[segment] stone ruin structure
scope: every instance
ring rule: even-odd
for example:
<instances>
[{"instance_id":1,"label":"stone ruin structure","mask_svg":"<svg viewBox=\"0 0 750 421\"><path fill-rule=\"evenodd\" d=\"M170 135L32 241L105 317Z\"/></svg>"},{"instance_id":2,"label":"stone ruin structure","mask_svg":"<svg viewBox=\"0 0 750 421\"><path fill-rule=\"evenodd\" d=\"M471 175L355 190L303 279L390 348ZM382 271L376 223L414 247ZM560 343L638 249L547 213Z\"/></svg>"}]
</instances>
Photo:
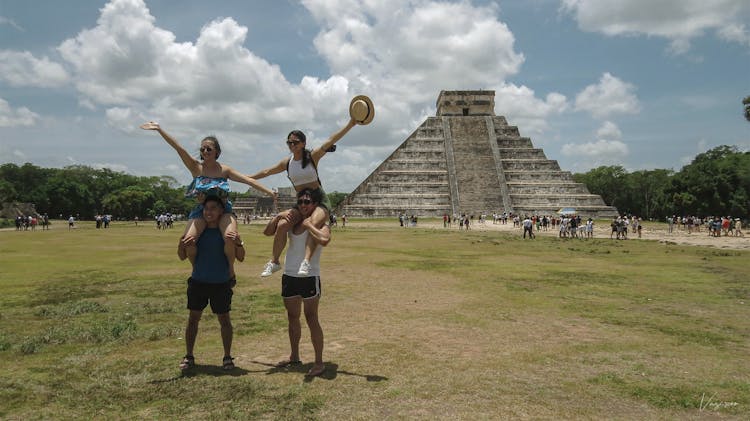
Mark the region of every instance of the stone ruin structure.
<instances>
[{"instance_id":1,"label":"stone ruin structure","mask_svg":"<svg viewBox=\"0 0 750 421\"><path fill-rule=\"evenodd\" d=\"M556 215L561 208L574 208L576 213L582 217L611 218L617 215L617 210L605 204L599 195L590 194L585 185L573 181L571 173L560 169L557 161L548 159L542 149L534 148L530 138L521 136L517 127L508 124L505 117L494 115L494 91L441 91L437 101L436 117L429 117L336 208L335 214L362 217L392 217L401 214L435 217L445 214L454 215L505 212L522 215Z\"/></svg>"},{"instance_id":2,"label":"stone ruin structure","mask_svg":"<svg viewBox=\"0 0 750 421\"><path fill-rule=\"evenodd\" d=\"M274 208L273 202L272 198L258 193L251 188L247 190L248 196L236 198L233 202L233 210L240 218L246 215L264 217L273 215L278 211L289 209L296 205L296 193L293 187L282 187L278 189L278 209Z\"/></svg>"}]
</instances>

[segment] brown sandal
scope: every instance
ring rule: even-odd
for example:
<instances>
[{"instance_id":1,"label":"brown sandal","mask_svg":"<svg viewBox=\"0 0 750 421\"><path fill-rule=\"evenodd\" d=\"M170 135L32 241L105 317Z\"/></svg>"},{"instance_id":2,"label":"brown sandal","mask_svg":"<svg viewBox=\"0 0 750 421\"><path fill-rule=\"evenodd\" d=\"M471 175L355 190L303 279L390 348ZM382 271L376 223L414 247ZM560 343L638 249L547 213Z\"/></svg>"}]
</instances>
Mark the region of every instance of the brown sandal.
<instances>
[{"instance_id":1,"label":"brown sandal","mask_svg":"<svg viewBox=\"0 0 750 421\"><path fill-rule=\"evenodd\" d=\"M277 368L281 368L300 365L302 364L301 360L291 360L287 359L279 362L275 364L276 369Z\"/></svg>"},{"instance_id":2,"label":"brown sandal","mask_svg":"<svg viewBox=\"0 0 750 421\"><path fill-rule=\"evenodd\" d=\"M235 368L235 364L233 362L234 357L228 356L224 356L222 364L222 368L225 370L232 370Z\"/></svg>"},{"instance_id":3,"label":"brown sandal","mask_svg":"<svg viewBox=\"0 0 750 421\"><path fill-rule=\"evenodd\" d=\"M312 377L318 376L322 375L325 371L326 369L325 365L323 365L319 366L315 365L308 371L307 376Z\"/></svg>"},{"instance_id":4,"label":"brown sandal","mask_svg":"<svg viewBox=\"0 0 750 421\"><path fill-rule=\"evenodd\" d=\"M189 370L195 366L195 361L194 356L190 355L185 355L179 365L179 368L183 371Z\"/></svg>"}]
</instances>

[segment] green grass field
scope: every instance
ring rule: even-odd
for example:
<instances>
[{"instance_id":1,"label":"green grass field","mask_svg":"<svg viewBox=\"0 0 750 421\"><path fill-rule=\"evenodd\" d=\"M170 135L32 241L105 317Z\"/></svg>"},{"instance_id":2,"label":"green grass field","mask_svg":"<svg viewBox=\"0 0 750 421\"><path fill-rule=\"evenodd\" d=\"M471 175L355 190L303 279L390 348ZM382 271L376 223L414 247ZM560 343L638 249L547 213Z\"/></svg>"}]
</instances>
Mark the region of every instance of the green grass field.
<instances>
[{"instance_id":1,"label":"green grass field","mask_svg":"<svg viewBox=\"0 0 750 421\"><path fill-rule=\"evenodd\" d=\"M232 315L235 329L234 353L238 368L228 374L220 369L222 354L217 319L207 311L202 320L196 351L197 370L183 377L177 366L184 352L185 284L190 264L176 260L175 244L184 226L158 232L152 224L115 223L109 230L95 230L91 221L70 232L61 220L48 232L0 232L0 419L662 419L750 419L750 253L645 241L569 240L541 236L532 242L498 232L466 232L423 229L399 229L391 220L361 228L354 219L347 228L334 230L334 239L323 253L323 296L319 313L326 337L325 360L329 368L321 378L304 377L313 357L307 330L303 323L302 368L287 370L271 366L288 354L285 313L279 295L280 277L258 278L272 241L260 234L261 224L239 226L248 247L248 259L239 265Z\"/></svg>"}]
</instances>

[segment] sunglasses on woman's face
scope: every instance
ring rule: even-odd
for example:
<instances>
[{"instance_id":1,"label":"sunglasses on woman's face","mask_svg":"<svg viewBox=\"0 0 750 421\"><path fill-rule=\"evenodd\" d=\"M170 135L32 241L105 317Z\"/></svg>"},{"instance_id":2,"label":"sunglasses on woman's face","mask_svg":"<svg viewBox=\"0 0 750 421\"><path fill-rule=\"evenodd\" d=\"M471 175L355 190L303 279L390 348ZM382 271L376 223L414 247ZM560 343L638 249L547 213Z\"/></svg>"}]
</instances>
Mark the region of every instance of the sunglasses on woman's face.
<instances>
[{"instance_id":1,"label":"sunglasses on woman's face","mask_svg":"<svg viewBox=\"0 0 750 421\"><path fill-rule=\"evenodd\" d=\"M200 152L210 152L214 150L210 147L201 147L200 150Z\"/></svg>"},{"instance_id":2,"label":"sunglasses on woman's face","mask_svg":"<svg viewBox=\"0 0 750 421\"><path fill-rule=\"evenodd\" d=\"M299 199L298 201L297 199L297 204L300 205L308 205L312 203L313 202L309 199Z\"/></svg>"},{"instance_id":3,"label":"sunglasses on woman's face","mask_svg":"<svg viewBox=\"0 0 750 421\"><path fill-rule=\"evenodd\" d=\"M303 143L299 140L287 140L286 143L289 146L294 146L300 143Z\"/></svg>"}]
</instances>

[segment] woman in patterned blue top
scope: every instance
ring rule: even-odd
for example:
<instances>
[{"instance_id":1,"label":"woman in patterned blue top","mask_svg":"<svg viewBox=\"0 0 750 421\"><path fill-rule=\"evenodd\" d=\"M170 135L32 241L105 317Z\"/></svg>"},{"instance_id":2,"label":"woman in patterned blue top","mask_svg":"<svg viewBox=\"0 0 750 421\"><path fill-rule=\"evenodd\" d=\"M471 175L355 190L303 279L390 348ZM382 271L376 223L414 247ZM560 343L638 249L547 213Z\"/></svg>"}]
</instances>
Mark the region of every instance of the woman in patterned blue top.
<instances>
[{"instance_id":1,"label":"woman in patterned blue top","mask_svg":"<svg viewBox=\"0 0 750 421\"><path fill-rule=\"evenodd\" d=\"M228 180L244 183L271 196L276 200L276 193L249 177L226 165L220 164L217 160L221 152L218 140L212 136L208 136L201 141L200 154L200 160L194 158L173 138L168 134L155 122L149 122L139 126L145 130L153 130L158 132L168 144L175 149L194 179L185 195L197 198L199 205L191 211L186 229L182 241L188 245L186 249L189 260L194 263L197 250L194 243L200 236L206 226L202 216L202 203L208 195L215 195L221 198L225 207L225 211L221 218L219 226L225 241L224 250L229 263L230 278L234 278L235 245L233 238L227 234L237 232L237 221L231 211L231 203L229 199L229 185Z\"/></svg>"}]
</instances>

